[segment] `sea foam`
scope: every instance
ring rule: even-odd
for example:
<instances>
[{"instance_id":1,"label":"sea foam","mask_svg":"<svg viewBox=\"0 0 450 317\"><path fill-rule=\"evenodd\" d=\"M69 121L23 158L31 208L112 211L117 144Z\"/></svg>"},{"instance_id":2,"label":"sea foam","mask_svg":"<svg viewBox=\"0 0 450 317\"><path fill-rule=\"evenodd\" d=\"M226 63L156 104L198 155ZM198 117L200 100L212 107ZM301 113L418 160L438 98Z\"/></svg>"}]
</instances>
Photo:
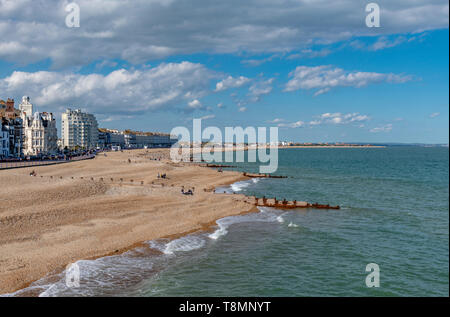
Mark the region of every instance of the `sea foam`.
<instances>
[{"instance_id":1,"label":"sea foam","mask_svg":"<svg viewBox=\"0 0 450 317\"><path fill-rule=\"evenodd\" d=\"M176 252L185 252L201 248L205 245L205 240L200 237L194 236L187 236L172 241L168 243L165 247L163 251L164 254L166 254L170 255L175 253Z\"/></svg>"}]
</instances>

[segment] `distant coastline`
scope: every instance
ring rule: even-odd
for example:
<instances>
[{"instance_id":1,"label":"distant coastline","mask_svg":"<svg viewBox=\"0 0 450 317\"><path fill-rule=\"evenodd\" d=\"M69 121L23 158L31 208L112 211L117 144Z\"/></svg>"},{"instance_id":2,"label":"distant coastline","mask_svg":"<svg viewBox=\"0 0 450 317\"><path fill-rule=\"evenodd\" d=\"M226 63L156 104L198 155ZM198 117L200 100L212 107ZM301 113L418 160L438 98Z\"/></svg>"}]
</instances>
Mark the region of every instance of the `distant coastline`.
<instances>
[{"instance_id":1,"label":"distant coastline","mask_svg":"<svg viewBox=\"0 0 450 317\"><path fill-rule=\"evenodd\" d=\"M387 146L381 145L295 145L291 146L279 146L278 148L282 149L293 148L384 148Z\"/></svg>"}]
</instances>

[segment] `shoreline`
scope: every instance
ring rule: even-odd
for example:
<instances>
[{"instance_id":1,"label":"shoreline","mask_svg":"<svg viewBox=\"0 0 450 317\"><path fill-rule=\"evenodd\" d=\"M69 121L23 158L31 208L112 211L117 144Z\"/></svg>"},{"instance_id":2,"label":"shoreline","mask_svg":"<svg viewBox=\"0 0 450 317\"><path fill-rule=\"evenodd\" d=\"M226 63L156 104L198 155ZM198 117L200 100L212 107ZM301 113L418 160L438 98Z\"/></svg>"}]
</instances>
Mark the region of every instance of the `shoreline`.
<instances>
[{"instance_id":1,"label":"shoreline","mask_svg":"<svg viewBox=\"0 0 450 317\"><path fill-rule=\"evenodd\" d=\"M162 251L152 248L145 243L160 239L167 239L168 243L175 240L194 234L214 232L213 228L218 226L217 221L224 219L231 216L243 216L248 214L260 212L257 206L253 206L253 208L249 210L236 214L231 215L216 219L204 227L199 229L195 229L190 231L170 235L156 238L156 239L137 242L130 246L101 255L97 256L84 258L78 260L83 260L94 261L94 260L110 256L117 256L122 255L129 251L135 250L141 247L145 247L148 248L154 252L159 253ZM62 273L65 269L67 264L54 269L54 270L48 272L43 276L35 280L28 282L25 286L7 293L0 293L0 297L6 295L10 295L20 291L24 290L29 287L34 283L52 274L56 275ZM26 295L21 297L38 297L36 296L30 296Z\"/></svg>"},{"instance_id":2,"label":"shoreline","mask_svg":"<svg viewBox=\"0 0 450 317\"><path fill-rule=\"evenodd\" d=\"M219 173L213 169L207 169L187 163L174 163L164 159L155 161L148 157L163 157L168 154L168 150L138 150L110 153L105 157L100 156L95 159L56 167L52 166L33 167L38 177L30 177L27 169L0 171L0 181L12 184L1 199L0 214L0 294L9 294L25 288L50 273L63 270L67 264L83 259L95 259L111 255L117 255L137 247L148 241L163 238L172 240L195 232L211 230L217 224L217 220L230 216L246 214L259 211L243 194L225 194L215 195L210 189L248 179L237 172L230 171ZM135 181L134 185L107 183L107 177L129 176ZM188 198L179 192L185 179L189 186L195 187L195 195ZM30 194L22 199L10 196L20 188ZM168 180L155 178L158 170L167 170ZM89 179L89 174L94 176L94 181ZM133 162L126 163L129 156ZM51 199L56 195L56 203ZM140 180L144 185L138 186ZM102 182L97 179L104 178Z\"/></svg>"}]
</instances>

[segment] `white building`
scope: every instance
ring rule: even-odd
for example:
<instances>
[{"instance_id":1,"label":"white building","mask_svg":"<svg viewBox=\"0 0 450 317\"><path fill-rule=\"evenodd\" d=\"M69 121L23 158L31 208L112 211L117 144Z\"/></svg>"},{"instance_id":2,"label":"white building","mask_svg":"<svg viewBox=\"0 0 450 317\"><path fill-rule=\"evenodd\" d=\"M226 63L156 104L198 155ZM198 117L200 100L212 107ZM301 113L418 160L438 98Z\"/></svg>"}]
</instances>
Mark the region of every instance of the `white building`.
<instances>
[{"instance_id":1,"label":"white building","mask_svg":"<svg viewBox=\"0 0 450 317\"><path fill-rule=\"evenodd\" d=\"M28 118L31 118L33 114L33 106L30 102L30 98L28 96L24 96L22 97L22 101L19 105L19 110L21 111L22 117L25 116Z\"/></svg>"},{"instance_id":2,"label":"white building","mask_svg":"<svg viewBox=\"0 0 450 317\"><path fill-rule=\"evenodd\" d=\"M58 138L57 134L56 121L52 113L43 112L43 113L36 112L31 118L24 112L22 113L24 126L23 134L24 132L23 155L36 155L43 154L41 155L56 154L58 150L57 142Z\"/></svg>"},{"instance_id":3,"label":"white building","mask_svg":"<svg viewBox=\"0 0 450 317\"><path fill-rule=\"evenodd\" d=\"M10 154L9 149L10 146L9 141L9 134L8 130L5 129L1 123L0 124L0 159L1 159L9 157Z\"/></svg>"},{"instance_id":4,"label":"white building","mask_svg":"<svg viewBox=\"0 0 450 317\"><path fill-rule=\"evenodd\" d=\"M61 131L63 147L71 149L78 147L86 149L92 149L96 147L98 143L98 125L95 116L91 114L81 112L81 110L75 110L67 109L65 113L62 114L62 127Z\"/></svg>"}]
</instances>

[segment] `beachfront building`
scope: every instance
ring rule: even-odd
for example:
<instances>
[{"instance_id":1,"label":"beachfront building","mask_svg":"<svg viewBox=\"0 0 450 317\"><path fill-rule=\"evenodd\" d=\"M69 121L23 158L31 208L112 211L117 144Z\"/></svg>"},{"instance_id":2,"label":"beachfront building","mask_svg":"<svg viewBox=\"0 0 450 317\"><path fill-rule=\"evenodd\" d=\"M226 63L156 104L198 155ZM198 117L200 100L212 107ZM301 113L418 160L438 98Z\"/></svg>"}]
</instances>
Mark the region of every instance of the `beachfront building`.
<instances>
[{"instance_id":1,"label":"beachfront building","mask_svg":"<svg viewBox=\"0 0 450 317\"><path fill-rule=\"evenodd\" d=\"M117 130L106 129L104 128L99 128L99 146L104 148L108 148L112 146L119 146L123 148L125 144L125 139L123 134Z\"/></svg>"},{"instance_id":2,"label":"beachfront building","mask_svg":"<svg viewBox=\"0 0 450 317\"><path fill-rule=\"evenodd\" d=\"M10 156L9 149L9 133L7 129L2 125L0 125L0 160L6 158L7 158Z\"/></svg>"},{"instance_id":3,"label":"beachfront building","mask_svg":"<svg viewBox=\"0 0 450 317\"><path fill-rule=\"evenodd\" d=\"M169 147L178 141L175 137L169 134L154 132L139 132L128 130L120 132L116 130L105 129L101 128L99 131L99 143L103 147L108 148L113 146L123 148L146 148L165 147Z\"/></svg>"},{"instance_id":4,"label":"beachfront building","mask_svg":"<svg viewBox=\"0 0 450 317\"><path fill-rule=\"evenodd\" d=\"M67 109L65 113L62 114L61 131L63 147L71 149L77 148L90 149L97 147L99 134L97 120L93 114L85 113L80 110L75 110Z\"/></svg>"},{"instance_id":5,"label":"beachfront building","mask_svg":"<svg viewBox=\"0 0 450 317\"><path fill-rule=\"evenodd\" d=\"M52 113L43 112L43 113L36 112L33 116L28 116L25 110L22 112L24 127L24 132L23 155L41 155L56 154L58 150L57 142L58 138L57 134L56 121Z\"/></svg>"},{"instance_id":6,"label":"beachfront building","mask_svg":"<svg viewBox=\"0 0 450 317\"><path fill-rule=\"evenodd\" d=\"M124 134L125 148L143 148L147 147L151 148L158 147L169 147L178 141L169 134L160 133L144 132L136 132L127 130L123 132Z\"/></svg>"},{"instance_id":7,"label":"beachfront building","mask_svg":"<svg viewBox=\"0 0 450 317\"><path fill-rule=\"evenodd\" d=\"M22 157L23 127L23 123L20 110L14 108L14 99L7 98L8 101L0 100L0 116L2 136L2 140L4 140L7 134L8 142L4 143L9 145L9 149L7 155L11 157ZM6 150L3 151L6 153ZM3 143L2 146L3 149Z\"/></svg>"},{"instance_id":8,"label":"beachfront building","mask_svg":"<svg viewBox=\"0 0 450 317\"><path fill-rule=\"evenodd\" d=\"M30 97L26 96L24 96L22 97L22 101L19 105L19 109L21 113L22 118L24 117L31 118L33 114L33 106L30 102Z\"/></svg>"}]
</instances>

